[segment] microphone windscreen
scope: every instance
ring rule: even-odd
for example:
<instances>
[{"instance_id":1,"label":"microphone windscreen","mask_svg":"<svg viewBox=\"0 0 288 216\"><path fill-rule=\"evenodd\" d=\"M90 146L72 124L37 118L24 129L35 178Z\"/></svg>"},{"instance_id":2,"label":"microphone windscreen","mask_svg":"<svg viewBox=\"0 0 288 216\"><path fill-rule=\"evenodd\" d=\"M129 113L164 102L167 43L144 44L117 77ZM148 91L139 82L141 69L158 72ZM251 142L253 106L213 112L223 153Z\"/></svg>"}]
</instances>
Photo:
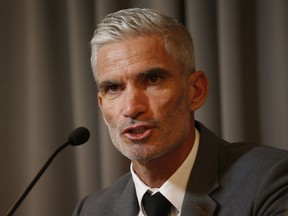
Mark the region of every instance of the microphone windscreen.
<instances>
[{"instance_id":1,"label":"microphone windscreen","mask_svg":"<svg viewBox=\"0 0 288 216\"><path fill-rule=\"evenodd\" d=\"M90 137L90 133L88 129L84 127L79 127L75 129L71 132L71 133L68 138L68 142L70 142L70 145L75 146L80 145L88 141Z\"/></svg>"}]
</instances>

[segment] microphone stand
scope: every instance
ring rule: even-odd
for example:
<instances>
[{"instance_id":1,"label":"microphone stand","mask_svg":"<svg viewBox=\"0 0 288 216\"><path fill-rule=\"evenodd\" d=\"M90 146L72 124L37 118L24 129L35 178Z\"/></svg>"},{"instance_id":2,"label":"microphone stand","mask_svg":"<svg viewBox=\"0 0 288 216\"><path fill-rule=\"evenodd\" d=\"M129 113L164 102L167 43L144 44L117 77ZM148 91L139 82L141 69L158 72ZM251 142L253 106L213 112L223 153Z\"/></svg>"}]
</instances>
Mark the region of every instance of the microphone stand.
<instances>
[{"instance_id":1,"label":"microphone stand","mask_svg":"<svg viewBox=\"0 0 288 216\"><path fill-rule=\"evenodd\" d=\"M56 156L57 156L59 152L60 152L71 143L71 140L68 140L67 142L63 144L55 150L53 154L52 154L44 165L28 186L24 191L19 197L14 204L9 210L6 214L6 216L12 216L28 194L48 167Z\"/></svg>"}]
</instances>

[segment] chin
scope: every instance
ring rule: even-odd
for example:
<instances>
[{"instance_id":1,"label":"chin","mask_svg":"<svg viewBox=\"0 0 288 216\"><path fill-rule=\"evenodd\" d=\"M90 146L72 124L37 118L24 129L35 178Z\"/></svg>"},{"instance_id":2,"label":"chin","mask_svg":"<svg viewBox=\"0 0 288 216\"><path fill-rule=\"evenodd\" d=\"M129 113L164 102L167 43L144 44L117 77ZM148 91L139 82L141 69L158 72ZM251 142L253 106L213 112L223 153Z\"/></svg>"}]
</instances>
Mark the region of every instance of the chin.
<instances>
[{"instance_id":1,"label":"chin","mask_svg":"<svg viewBox=\"0 0 288 216\"><path fill-rule=\"evenodd\" d=\"M132 161L143 162L141 163L146 162L148 162L153 160L159 158L165 154L166 153L160 152L161 153L157 152L144 152L140 153L138 152L136 153L132 153L124 155L125 156L131 160Z\"/></svg>"}]
</instances>

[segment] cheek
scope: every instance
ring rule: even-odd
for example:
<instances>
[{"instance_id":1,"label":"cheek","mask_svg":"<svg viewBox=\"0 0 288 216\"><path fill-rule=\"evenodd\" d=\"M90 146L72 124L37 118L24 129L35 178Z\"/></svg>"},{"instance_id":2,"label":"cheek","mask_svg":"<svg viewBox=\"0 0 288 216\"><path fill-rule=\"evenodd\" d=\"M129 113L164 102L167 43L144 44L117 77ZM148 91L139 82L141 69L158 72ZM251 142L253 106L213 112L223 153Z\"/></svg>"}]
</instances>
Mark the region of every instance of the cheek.
<instances>
[{"instance_id":1,"label":"cheek","mask_svg":"<svg viewBox=\"0 0 288 216\"><path fill-rule=\"evenodd\" d=\"M162 116L165 115L170 115L177 110L182 109L180 110L185 111L186 108L188 112L190 110L187 95L184 90L178 91L180 90L176 91L174 88L174 91L169 89L165 92L162 92L161 96L157 95L153 100L153 105L151 104L155 113Z\"/></svg>"},{"instance_id":2,"label":"cheek","mask_svg":"<svg viewBox=\"0 0 288 216\"><path fill-rule=\"evenodd\" d=\"M108 127L115 127L116 123L116 117L117 109L117 105L113 105L113 103L108 103L105 101L103 99L100 106L103 118Z\"/></svg>"}]
</instances>

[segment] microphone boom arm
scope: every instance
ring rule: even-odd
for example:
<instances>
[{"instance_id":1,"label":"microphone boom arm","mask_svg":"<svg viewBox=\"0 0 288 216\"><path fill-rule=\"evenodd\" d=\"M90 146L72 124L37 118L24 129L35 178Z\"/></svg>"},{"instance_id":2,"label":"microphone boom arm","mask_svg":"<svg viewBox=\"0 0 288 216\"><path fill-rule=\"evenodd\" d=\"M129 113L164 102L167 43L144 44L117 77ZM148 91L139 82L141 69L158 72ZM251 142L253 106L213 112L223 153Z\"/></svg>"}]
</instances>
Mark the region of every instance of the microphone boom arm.
<instances>
[{"instance_id":1,"label":"microphone boom arm","mask_svg":"<svg viewBox=\"0 0 288 216\"><path fill-rule=\"evenodd\" d=\"M43 174L54 159L58 154L60 152L69 145L70 145L71 141L67 141L67 142L63 144L55 150L53 154L52 154L44 165L34 178L32 181L24 191L19 197L14 204L9 210L6 215L7 216L12 216L17 209L21 204L25 198L29 193L34 186Z\"/></svg>"},{"instance_id":2,"label":"microphone boom arm","mask_svg":"<svg viewBox=\"0 0 288 216\"><path fill-rule=\"evenodd\" d=\"M75 129L74 129L69 136L67 141L55 150L53 154L52 154L44 165L21 195L19 197L13 205L6 214L6 216L12 216L14 213L18 208L26 197L37 182L46 170L53 160L58 154L60 152L69 145L73 146L77 146L82 144L88 141L90 137L90 133L88 129L84 127L79 127Z\"/></svg>"}]
</instances>

